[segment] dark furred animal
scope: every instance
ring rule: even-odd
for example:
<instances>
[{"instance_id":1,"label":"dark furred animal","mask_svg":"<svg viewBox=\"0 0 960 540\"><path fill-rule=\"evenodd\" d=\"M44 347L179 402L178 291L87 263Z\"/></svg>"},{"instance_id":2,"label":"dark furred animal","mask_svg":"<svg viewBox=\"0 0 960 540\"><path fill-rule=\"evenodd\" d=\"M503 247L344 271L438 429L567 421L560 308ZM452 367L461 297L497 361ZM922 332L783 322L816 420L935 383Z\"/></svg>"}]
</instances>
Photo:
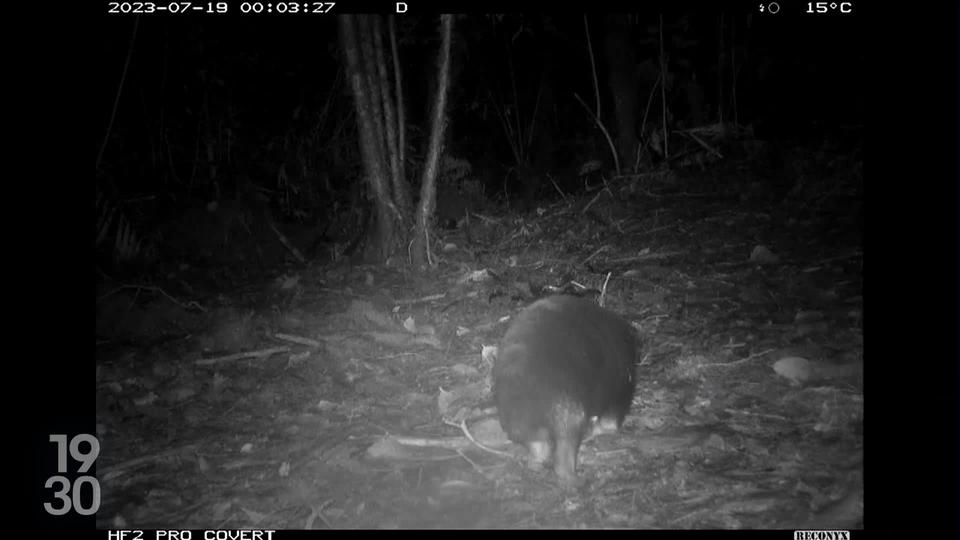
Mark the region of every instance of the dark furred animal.
<instances>
[{"instance_id":1,"label":"dark furred animal","mask_svg":"<svg viewBox=\"0 0 960 540\"><path fill-rule=\"evenodd\" d=\"M533 303L516 316L500 344L493 372L493 390L502 427L512 441L526 445L529 452L531 465L540 466L552 457L555 471L561 482L567 485L577 485L578 450L582 442L595 434L618 430L631 404L634 388L634 363L638 344L635 330L620 317L588 300L572 296L552 296Z\"/></svg>"}]
</instances>

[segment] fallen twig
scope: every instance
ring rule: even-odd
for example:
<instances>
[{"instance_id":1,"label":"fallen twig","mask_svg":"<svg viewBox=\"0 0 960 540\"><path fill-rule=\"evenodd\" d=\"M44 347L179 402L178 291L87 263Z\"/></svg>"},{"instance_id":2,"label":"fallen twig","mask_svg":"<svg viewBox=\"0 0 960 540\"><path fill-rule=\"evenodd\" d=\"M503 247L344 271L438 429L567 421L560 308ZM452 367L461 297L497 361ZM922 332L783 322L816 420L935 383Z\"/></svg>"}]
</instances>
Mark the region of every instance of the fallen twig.
<instances>
[{"instance_id":1,"label":"fallen twig","mask_svg":"<svg viewBox=\"0 0 960 540\"><path fill-rule=\"evenodd\" d=\"M470 446L462 437L437 439L433 438L407 437L391 436L396 443L406 446L425 448L441 448L455 450Z\"/></svg>"},{"instance_id":2,"label":"fallen twig","mask_svg":"<svg viewBox=\"0 0 960 540\"><path fill-rule=\"evenodd\" d=\"M196 360L194 363L201 366L210 365L249 358L261 358L268 357L274 354L290 351L290 347L276 347L255 351L251 351L239 353L218 357Z\"/></svg>"},{"instance_id":3,"label":"fallen twig","mask_svg":"<svg viewBox=\"0 0 960 540\"><path fill-rule=\"evenodd\" d=\"M302 264L306 264L306 259L294 245L279 231L275 225L272 222L268 224L270 228L275 234L283 246L287 248L290 253Z\"/></svg>"},{"instance_id":4,"label":"fallen twig","mask_svg":"<svg viewBox=\"0 0 960 540\"><path fill-rule=\"evenodd\" d=\"M698 136L691 132L681 132L691 138L700 145L706 150L710 153L723 160L723 155L717 150L698 137Z\"/></svg>"},{"instance_id":5,"label":"fallen twig","mask_svg":"<svg viewBox=\"0 0 960 540\"><path fill-rule=\"evenodd\" d=\"M550 180L552 184L557 191L561 196L565 202L567 198L565 194L557 184L556 182L550 174L547 174L547 176Z\"/></svg>"},{"instance_id":6,"label":"fallen twig","mask_svg":"<svg viewBox=\"0 0 960 540\"><path fill-rule=\"evenodd\" d=\"M607 250L612 247L609 245L603 245L582 261L581 260L580 266L584 265L598 255L603 252Z\"/></svg>"},{"instance_id":7,"label":"fallen twig","mask_svg":"<svg viewBox=\"0 0 960 540\"><path fill-rule=\"evenodd\" d=\"M701 367L733 367L756 359L762 356L764 356L774 351L776 349L769 349L756 353L752 354L745 358L736 361L723 363L715 363L701 364L700 368Z\"/></svg>"},{"instance_id":8,"label":"fallen twig","mask_svg":"<svg viewBox=\"0 0 960 540\"><path fill-rule=\"evenodd\" d=\"M612 264L636 261L662 259L686 253L682 251L675 251L673 252L650 253L615 259L608 260L607 262Z\"/></svg>"},{"instance_id":9,"label":"fallen twig","mask_svg":"<svg viewBox=\"0 0 960 540\"><path fill-rule=\"evenodd\" d=\"M399 305L410 305L422 303L431 302L437 300L443 299L448 295L445 293L441 293L437 294L429 295L428 296L406 300L397 300L395 303Z\"/></svg>"},{"instance_id":10,"label":"fallen twig","mask_svg":"<svg viewBox=\"0 0 960 540\"><path fill-rule=\"evenodd\" d=\"M492 454L507 457L512 457L511 453L500 451L487 447L475 440L475 439L469 431L466 425L465 420L461 420L460 425L447 420L443 420L445 424L457 427L459 427L467 438L471 442L479 448Z\"/></svg>"},{"instance_id":11,"label":"fallen twig","mask_svg":"<svg viewBox=\"0 0 960 540\"><path fill-rule=\"evenodd\" d=\"M609 188L605 186L598 191L597 195L595 195L581 211L581 215L585 213L598 199L599 197L605 190L609 192Z\"/></svg>"},{"instance_id":12,"label":"fallen twig","mask_svg":"<svg viewBox=\"0 0 960 540\"><path fill-rule=\"evenodd\" d=\"M318 348L322 346L322 343L316 340L311 339L303 337L285 334L274 334L274 338L279 340L286 341L314 348Z\"/></svg>"}]
</instances>

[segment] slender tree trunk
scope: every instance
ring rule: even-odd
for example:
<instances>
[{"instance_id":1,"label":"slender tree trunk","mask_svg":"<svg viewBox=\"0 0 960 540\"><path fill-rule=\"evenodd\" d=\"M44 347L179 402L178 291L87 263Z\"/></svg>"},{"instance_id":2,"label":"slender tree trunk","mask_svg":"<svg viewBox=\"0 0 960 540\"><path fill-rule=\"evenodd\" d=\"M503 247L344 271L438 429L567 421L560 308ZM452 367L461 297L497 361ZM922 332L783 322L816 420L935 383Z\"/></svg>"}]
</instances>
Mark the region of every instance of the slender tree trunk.
<instances>
[{"instance_id":1,"label":"slender tree trunk","mask_svg":"<svg viewBox=\"0 0 960 540\"><path fill-rule=\"evenodd\" d=\"M638 139L636 129L639 107L639 77L628 19L622 15L609 15L607 19L607 34L605 51L609 75L610 86L614 97L614 112L617 128L617 151L623 163L624 158L630 163L637 149Z\"/></svg>"},{"instance_id":2,"label":"slender tree trunk","mask_svg":"<svg viewBox=\"0 0 960 540\"><path fill-rule=\"evenodd\" d=\"M446 106L449 83L450 63L450 54L452 37L453 15L441 15L440 28L442 42L437 64L437 89L431 122L431 138L421 183L420 201L416 214L415 229L411 254L411 262L415 268L424 268L430 257L430 244L428 236L430 228L430 221L435 205L436 181L439 159L442 154L446 121Z\"/></svg>"},{"instance_id":3,"label":"slender tree trunk","mask_svg":"<svg viewBox=\"0 0 960 540\"><path fill-rule=\"evenodd\" d=\"M405 111L403 95L402 73L400 67L399 55L394 24L394 17L390 15L389 22L389 33L393 65L395 96L396 101L397 123L397 142L398 164L398 174L401 179L406 179L405 165L406 151L406 128Z\"/></svg>"},{"instance_id":4,"label":"slender tree trunk","mask_svg":"<svg viewBox=\"0 0 960 540\"><path fill-rule=\"evenodd\" d=\"M724 110L724 93L723 89L724 81L725 55L724 31L725 29L725 17L721 12L718 27L718 52L717 75L717 90L718 94L717 98L718 108L718 121L722 126L725 117Z\"/></svg>"},{"instance_id":5,"label":"slender tree trunk","mask_svg":"<svg viewBox=\"0 0 960 540\"><path fill-rule=\"evenodd\" d=\"M373 28L374 46L376 53L376 64L380 85L383 115L385 127L387 164L390 171L390 178L393 189L394 201L404 219L411 215L412 209L409 190L406 185L399 163L397 134L399 130L396 119L396 115L392 98L390 81L388 74L385 53L383 46L381 16L373 16Z\"/></svg>"}]
</instances>

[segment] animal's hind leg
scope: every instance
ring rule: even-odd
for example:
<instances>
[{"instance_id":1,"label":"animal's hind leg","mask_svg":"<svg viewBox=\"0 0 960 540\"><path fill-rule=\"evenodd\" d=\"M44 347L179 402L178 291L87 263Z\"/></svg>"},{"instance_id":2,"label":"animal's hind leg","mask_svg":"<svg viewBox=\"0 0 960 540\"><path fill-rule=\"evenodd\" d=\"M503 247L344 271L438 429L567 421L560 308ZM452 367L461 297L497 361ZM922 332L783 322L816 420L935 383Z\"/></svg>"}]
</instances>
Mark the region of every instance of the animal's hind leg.
<instances>
[{"instance_id":1,"label":"animal's hind leg","mask_svg":"<svg viewBox=\"0 0 960 540\"><path fill-rule=\"evenodd\" d=\"M584 434L590 427L591 421L586 415L581 404L571 400L562 400L554 406L552 415L555 443L554 469L561 483L567 486L574 486L581 485L577 477L579 447Z\"/></svg>"}]
</instances>

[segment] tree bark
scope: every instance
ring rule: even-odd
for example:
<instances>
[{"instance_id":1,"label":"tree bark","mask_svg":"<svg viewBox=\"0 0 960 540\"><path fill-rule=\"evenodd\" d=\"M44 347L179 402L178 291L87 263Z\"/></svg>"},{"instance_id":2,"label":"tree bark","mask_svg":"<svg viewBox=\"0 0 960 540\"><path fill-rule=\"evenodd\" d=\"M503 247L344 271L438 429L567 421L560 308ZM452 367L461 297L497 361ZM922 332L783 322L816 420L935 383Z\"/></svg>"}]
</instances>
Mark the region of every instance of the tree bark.
<instances>
[{"instance_id":1,"label":"tree bark","mask_svg":"<svg viewBox=\"0 0 960 540\"><path fill-rule=\"evenodd\" d=\"M429 230L431 217L435 206L436 181L439 159L442 154L446 121L446 106L449 83L451 42L452 38L453 15L441 15L440 31L442 42L437 64L437 89L431 123L431 139L422 177L420 199L416 215L415 229L411 254L411 262L415 268L422 269L429 262L430 254Z\"/></svg>"},{"instance_id":2,"label":"tree bark","mask_svg":"<svg viewBox=\"0 0 960 540\"><path fill-rule=\"evenodd\" d=\"M405 108L403 98L403 83L400 65L394 21L394 17L390 15L389 22L389 33L393 65L395 96L396 101L397 123L397 134L398 172L401 179L406 179L405 163L406 151L406 129Z\"/></svg>"},{"instance_id":3,"label":"tree bark","mask_svg":"<svg viewBox=\"0 0 960 540\"><path fill-rule=\"evenodd\" d=\"M369 22L363 23L364 18L351 15L344 15L339 18L340 37L346 61L346 72L354 98L358 125L358 132L364 173L369 190L373 197L375 209L374 215L375 221L366 231L367 241L364 252L365 258L369 260L385 261L394 251L397 238L395 225L399 220L400 215L393 203L390 186L386 173L382 150L383 144L383 124L380 120L380 96L374 85L375 70L371 69L374 60L372 43L360 43L365 36L370 41Z\"/></svg>"},{"instance_id":4,"label":"tree bark","mask_svg":"<svg viewBox=\"0 0 960 540\"><path fill-rule=\"evenodd\" d=\"M397 134L399 130L392 98L390 81L388 74L382 35L382 26L380 16L373 16L373 28L374 46L376 53L376 64L381 94L383 116L385 127L386 143L385 150L387 162L390 172L391 184L393 188L394 201L398 208L403 219L411 215L412 209L410 194L401 170L398 151L398 139Z\"/></svg>"},{"instance_id":5,"label":"tree bark","mask_svg":"<svg viewBox=\"0 0 960 540\"><path fill-rule=\"evenodd\" d=\"M638 70L628 20L624 15L609 15L607 19L607 36L605 42L605 50L608 69L608 79L614 99L614 112L617 128L617 150L621 163L633 163L638 144L636 129L639 106L639 83Z\"/></svg>"}]
</instances>

